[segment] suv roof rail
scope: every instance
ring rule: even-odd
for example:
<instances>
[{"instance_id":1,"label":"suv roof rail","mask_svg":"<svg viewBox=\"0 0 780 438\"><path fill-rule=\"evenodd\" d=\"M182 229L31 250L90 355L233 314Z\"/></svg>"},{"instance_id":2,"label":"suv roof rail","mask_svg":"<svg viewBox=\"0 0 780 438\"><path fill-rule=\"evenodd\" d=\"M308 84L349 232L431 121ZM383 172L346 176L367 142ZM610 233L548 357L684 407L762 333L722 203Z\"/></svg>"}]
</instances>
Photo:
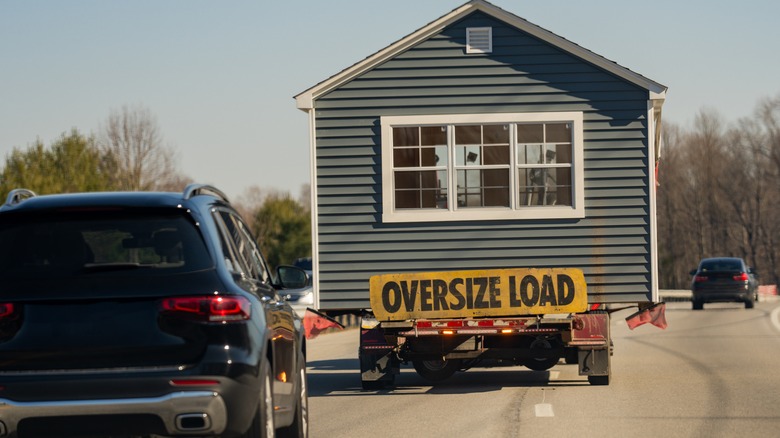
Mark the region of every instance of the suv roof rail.
<instances>
[{"instance_id":1,"label":"suv roof rail","mask_svg":"<svg viewBox=\"0 0 780 438\"><path fill-rule=\"evenodd\" d=\"M215 187L210 185L193 183L186 186L183 192L184 199L190 199L195 196L199 195L208 194L212 194L226 202L229 202L227 196L221 191Z\"/></svg>"},{"instance_id":2,"label":"suv roof rail","mask_svg":"<svg viewBox=\"0 0 780 438\"><path fill-rule=\"evenodd\" d=\"M9 193L5 203L5 205L17 205L25 199L37 196L36 193L28 189L21 188L19 189L15 189L10 192Z\"/></svg>"}]
</instances>

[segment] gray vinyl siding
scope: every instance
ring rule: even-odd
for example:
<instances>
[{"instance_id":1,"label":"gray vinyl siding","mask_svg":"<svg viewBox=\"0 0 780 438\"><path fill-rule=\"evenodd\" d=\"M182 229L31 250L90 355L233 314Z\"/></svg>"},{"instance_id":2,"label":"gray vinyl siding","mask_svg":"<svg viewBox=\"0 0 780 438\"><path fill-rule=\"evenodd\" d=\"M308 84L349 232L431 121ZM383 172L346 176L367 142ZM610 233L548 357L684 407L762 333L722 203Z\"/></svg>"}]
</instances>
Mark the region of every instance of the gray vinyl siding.
<instances>
[{"instance_id":1,"label":"gray vinyl siding","mask_svg":"<svg viewBox=\"0 0 780 438\"><path fill-rule=\"evenodd\" d=\"M379 273L526 267L577 267L585 272L591 302L634 302L651 300L650 217L648 177L647 110L648 91L614 76L478 11L440 33L315 100L317 205L318 211L319 307L326 310L368 308L368 277ZM380 115L403 115L546 112L584 111L585 218L576 220L535 220L428 223L382 223L382 208ZM465 27L493 26L494 52L482 55L465 55Z\"/></svg>"}]
</instances>

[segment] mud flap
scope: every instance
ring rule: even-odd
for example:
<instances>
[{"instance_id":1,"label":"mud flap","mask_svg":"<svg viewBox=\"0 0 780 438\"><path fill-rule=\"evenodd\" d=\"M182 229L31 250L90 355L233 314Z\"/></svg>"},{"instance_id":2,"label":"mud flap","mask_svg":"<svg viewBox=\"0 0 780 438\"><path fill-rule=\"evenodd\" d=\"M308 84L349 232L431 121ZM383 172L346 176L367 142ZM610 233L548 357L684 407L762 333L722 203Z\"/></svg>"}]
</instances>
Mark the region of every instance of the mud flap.
<instances>
[{"instance_id":1,"label":"mud flap","mask_svg":"<svg viewBox=\"0 0 780 438\"><path fill-rule=\"evenodd\" d=\"M383 331L378 325L374 326L372 319L364 317L361 326L359 354L361 373L361 381L363 389L380 389L393 387L396 375L400 373L400 362L392 346L387 343Z\"/></svg>"},{"instance_id":2,"label":"mud flap","mask_svg":"<svg viewBox=\"0 0 780 438\"><path fill-rule=\"evenodd\" d=\"M609 348L603 349L579 349L578 354L579 375L588 375L588 380L591 384L602 385L608 385L611 373L611 357Z\"/></svg>"},{"instance_id":3,"label":"mud flap","mask_svg":"<svg viewBox=\"0 0 780 438\"><path fill-rule=\"evenodd\" d=\"M384 354L378 353L368 353L362 350L359 355L361 370L361 380L362 384L365 389L375 389L391 387L394 386L395 376L400 373L400 363L394 352L388 352Z\"/></svg>"},{"instance_id":4,"label":"mud flap","mask_svg":"<svg viewBox=\"0 0 780 438\"><path fill-rule=\"evenodd\" d=\"M578 316L577 326L573 331L573 341L578 345L577 360L580 375L588 375L588 381L594 385L609 385L611 373L611 353L612 345L610 329L610 318L607 312L595 312Z\"/></svg>"}]
</instances>

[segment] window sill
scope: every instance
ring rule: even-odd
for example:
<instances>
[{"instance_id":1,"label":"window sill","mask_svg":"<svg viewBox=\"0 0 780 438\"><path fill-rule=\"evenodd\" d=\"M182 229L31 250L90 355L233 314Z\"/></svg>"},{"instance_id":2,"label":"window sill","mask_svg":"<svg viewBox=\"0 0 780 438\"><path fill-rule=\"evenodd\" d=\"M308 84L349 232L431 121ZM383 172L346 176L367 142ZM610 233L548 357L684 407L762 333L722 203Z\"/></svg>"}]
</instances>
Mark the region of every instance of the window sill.
<instances>
[{"instance_id":1,"label":"window sill","mask_svg":"<svg viewBox=\"0 0 780 438\"><path fill-rule=\"evenodd\" d=\"M567 206L549 206L545 207L537 207L514 210L503 208L495 208L467 209L454 211L433 209L425 210L396 211L389 213L383 213L382 218L383 223L426 222L484 221L497 220L539 220L562 219L580 219L585 217L584 209L577 209Z\"/></svg>"}]
</instances>

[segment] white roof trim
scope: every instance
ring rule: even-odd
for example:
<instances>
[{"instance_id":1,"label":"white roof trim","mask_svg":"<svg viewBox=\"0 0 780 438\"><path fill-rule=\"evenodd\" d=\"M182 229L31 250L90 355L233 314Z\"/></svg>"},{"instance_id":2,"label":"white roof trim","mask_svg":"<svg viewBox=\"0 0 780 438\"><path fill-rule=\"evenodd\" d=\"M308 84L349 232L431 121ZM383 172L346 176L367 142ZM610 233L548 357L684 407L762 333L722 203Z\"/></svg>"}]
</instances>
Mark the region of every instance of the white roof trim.
<instances>
[{"instance_id":1,"label":"white roof trim","mask_svg":"<svg viewBox=\"0 0 780 438\"><path fill-rule=\"evenodd\" d=\"M555 34L527 21L484 0L472 0L429 24L346 69L295 96L297 107L304 111L313 108L314 100L391 58L438 33L452 23L473 12L480 11L517 28L613 74L649 91L649 98L655 100L665 100L666 87Z\"/></svg>"}]
</instances>

